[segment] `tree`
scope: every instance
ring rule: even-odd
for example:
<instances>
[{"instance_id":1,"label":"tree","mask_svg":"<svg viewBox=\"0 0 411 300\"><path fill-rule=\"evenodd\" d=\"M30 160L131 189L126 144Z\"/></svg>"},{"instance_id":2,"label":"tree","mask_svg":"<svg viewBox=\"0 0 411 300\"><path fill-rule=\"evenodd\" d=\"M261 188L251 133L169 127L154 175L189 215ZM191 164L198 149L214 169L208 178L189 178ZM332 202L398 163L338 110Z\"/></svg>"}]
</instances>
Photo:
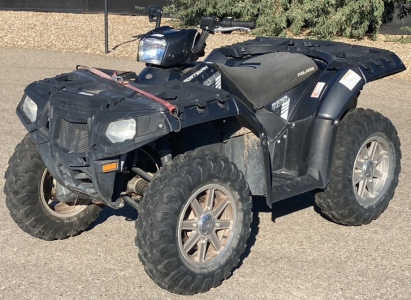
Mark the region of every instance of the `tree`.
<instances>
[{"instance_id":1,"label":"tree","mask_svg":"<svg viewBox=\"0 0 411 300\"><path fill-rule=\"evenodd\" d=\"M249 20L256 20L257 27L253 32L258 35L283 36L289 34L298 35L303 32L316 38L327 39L338 36L357 38L369 33L374 37L378 32L384 10L384 4L394 0L359 0L355 1L349 0L207 0L171 0L172 4L166 7L166 11L176 18L181 19L182 25L193 26L198 25L201 15L210 15L220 18L230 16L236 19Z\"/></svg>"}]
</instances>

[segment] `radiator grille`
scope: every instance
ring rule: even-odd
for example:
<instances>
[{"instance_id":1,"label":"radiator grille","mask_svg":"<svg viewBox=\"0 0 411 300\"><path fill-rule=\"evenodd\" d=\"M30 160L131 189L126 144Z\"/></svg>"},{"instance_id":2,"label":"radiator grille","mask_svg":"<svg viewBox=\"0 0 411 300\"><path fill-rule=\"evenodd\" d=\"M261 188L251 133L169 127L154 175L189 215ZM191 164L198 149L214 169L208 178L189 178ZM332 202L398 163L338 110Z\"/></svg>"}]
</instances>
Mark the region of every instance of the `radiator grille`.
<instances>
[{"instance_id":1,"label":"radiator grille","mask_svg":"<svg viewBox=\"0 0 411 300\"><path fill-rule=\"evenodd\" d=\"M60 126L58 126L59 130L58 137L58 143L63 147L70 151L68 152L83 153L89 153L88 138L88 128L87 123L78 123L70 122L62 118L59 119Z\"/></svg>"}]
</instances>

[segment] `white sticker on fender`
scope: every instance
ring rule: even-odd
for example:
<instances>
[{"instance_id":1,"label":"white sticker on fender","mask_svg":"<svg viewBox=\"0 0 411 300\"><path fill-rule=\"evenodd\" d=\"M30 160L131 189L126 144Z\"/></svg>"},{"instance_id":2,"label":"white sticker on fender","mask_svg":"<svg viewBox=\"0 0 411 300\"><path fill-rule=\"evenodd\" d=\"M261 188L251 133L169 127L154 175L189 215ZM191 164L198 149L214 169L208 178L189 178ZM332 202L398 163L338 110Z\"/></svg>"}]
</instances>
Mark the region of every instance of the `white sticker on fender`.
<instances>
[{"instance_id":1,"label":"white sticker on fender","mask_svg":"<svg viewBox=\"0 0 411 300\"><path fill-rule=\"evenodd\" d=\"M353 90L353 89L358 83L361 79L361 78L358 74L351 70L348 70L347 72L340 81L340 83L347 87L349 90Z\"/></svg>"},{"instance_id":2,"label":"white sticker on fender","mask_svg":"<svg viewBox=\"0 0 411 300\"><path fill-rule=\"evenodd\" d=\"M321 92L322 92L325 85L325 82L318 82L315 88L312 93L311 97L314 98L319 98L321 94Z\"/></svg>"},{"instance_id":3,"label":"white sticker on fender","mask_svg":"<svg viewBox=\"0 0 411 300\"><path fill-rule=\"evenodd\" d=\"M78 94L89 96L93 96L95 94L84 92L79 92Z\"/></svg>"}]
</instances>

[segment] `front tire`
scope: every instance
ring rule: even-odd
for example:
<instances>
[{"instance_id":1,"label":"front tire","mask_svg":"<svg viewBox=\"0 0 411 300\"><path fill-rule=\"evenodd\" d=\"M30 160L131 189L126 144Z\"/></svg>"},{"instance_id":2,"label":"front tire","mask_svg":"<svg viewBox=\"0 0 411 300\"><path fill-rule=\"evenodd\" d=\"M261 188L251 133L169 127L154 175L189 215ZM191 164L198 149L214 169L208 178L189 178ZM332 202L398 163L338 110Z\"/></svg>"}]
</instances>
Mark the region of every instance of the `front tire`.
<instances>
[{"instance_id":1,"label":"front tire","mask_svg":"<svg viewBox=\"0 0 411 300\"><path fill-rule=\"evenodd\" d=\"M398 182L401 155L400 144L396 129L390 121L379 113L371 110L357 109L348 113L342 121L338 130L334 151L329 184L324 191L316 194L316 202L322 212L334 222L345 225L360 225L367 224L378 218L387 207L393 195Z\"/></svg>"},{"instance_id":2,"label":"front tire","mask_svg":"<svg viewBox=\"0 0 411 300\"><path fill-rule=\"evenodd\" d=\"M48 171L40 155L37 150L37 143L27 135L18 146L9 161L9 166L5 174L6 184L5 182L4 191L6 195L6 204L12 217L22 230L35 237L47 240L64 239L68 237L76 235L87 227L90 223L96 219L102 207L92 204L85 200L77 199L73 202L69 203L64 203L57 201L53 195L55 181Z\"/></svg>"},{"instance_id":3,"label":"front tire","mask_svg":"<svg viewBox=\"0 0 411 300\"><path fill-rule=\"evenodd\" d=\"M204 292L220 284L222 280L228 277L234 267L238 264L240 256L244 251L249 234L252 218L251 209L252 205L250 191L242 173L225 157L200 151L194 151L176 157L171 164L166 165L147 187L144 198L139 207L139 216L136 223L137 233L136 243L139 248L139 257L144 266L147 273L159 286L171 292L181 294L193 294L199 292Z\"/></svg>"}]
</instances>

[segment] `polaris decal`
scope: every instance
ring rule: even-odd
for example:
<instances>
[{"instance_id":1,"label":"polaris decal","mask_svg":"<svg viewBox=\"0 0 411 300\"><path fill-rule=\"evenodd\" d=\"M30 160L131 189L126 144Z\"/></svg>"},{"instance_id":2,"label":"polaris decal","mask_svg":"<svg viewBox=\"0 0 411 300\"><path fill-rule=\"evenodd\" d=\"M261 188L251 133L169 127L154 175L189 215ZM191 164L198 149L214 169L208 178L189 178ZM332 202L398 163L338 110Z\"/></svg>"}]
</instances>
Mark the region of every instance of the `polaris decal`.
<instances>
[{"instance_id":1,"label":"polaris decal","mask_svg":"<svg viewBox=\"0 0 411 300\"><path fill-rule=\"evenodd\" d=\"M362 78L355 72L351 70L348 70L346 74L344 75L340 81L340 83L347 87L351 92L354 88Z\"/></svg>"},{"instance_id":2,"label":"polaris decal","mask_svg":"<svg viewBox=\"0 0 411 300\"><path fill-rule=\"evenodd\" d=\"M272 110L275 114L280 115L280 117L286 120L288 119L289 107L290 102L290 98L286 95L272 104Z\"/></svg>"},{"instance_id":3,"label":"polaris decal","mask_svg":"<svg viewBox=\"0 0 411 300\"><path fill-rule=\"evenodd\" d=\"M194 78L198 76L208 69L208 66L204 66L204 67L194 73L188 77L184 80L182 81L185 82L189 82L194 79Z\"/></svg>"},{"instance_id":4,"label":"polaris decal","mask_svg":"<svg viewBox=\"0 0 411 300\"><path fill-rule=\"evenodd\" d=\"M315 71L315 68L313 67L311 67L309 68L304 71L299 72L297 75L298 77L303 76L311 72Z\"/></svg>"},{"instance_id":5,"label":"polaris decal","mask_svg":"<svg viewBox=\"0 0 411 300\"><path fill-rule=\"evenodd\" d=\"M220 72L217 72L203 82L203 85L213 87L219 89L221 89L221 76Z\"/></svg>"}]
</instances>

